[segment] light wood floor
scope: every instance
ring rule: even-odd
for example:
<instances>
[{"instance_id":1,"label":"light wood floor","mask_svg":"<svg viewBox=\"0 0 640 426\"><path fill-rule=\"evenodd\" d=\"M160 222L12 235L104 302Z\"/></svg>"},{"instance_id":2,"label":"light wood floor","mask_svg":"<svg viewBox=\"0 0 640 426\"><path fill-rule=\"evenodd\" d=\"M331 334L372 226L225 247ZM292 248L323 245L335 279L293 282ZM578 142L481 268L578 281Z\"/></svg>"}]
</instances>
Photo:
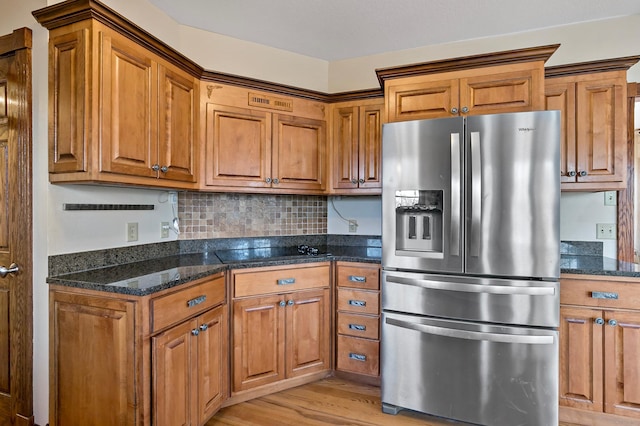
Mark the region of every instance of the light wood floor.
<instances>
[{"instance_id":1,"label":"light wood floor","mask_svg":"<svg viewBox=\"0 0 640 426\"><path fill-rule=\"evenodd\" d=\"M287 425L304 426L338 425L371 426L418 426L461 426L465 424L402 410L396 417L381 412L380 389L376 387L358 384L335 378L329 378L323 380L224 408L204 426L228 425L233 426L283 426Z\"/></svg>"}]
</instances>

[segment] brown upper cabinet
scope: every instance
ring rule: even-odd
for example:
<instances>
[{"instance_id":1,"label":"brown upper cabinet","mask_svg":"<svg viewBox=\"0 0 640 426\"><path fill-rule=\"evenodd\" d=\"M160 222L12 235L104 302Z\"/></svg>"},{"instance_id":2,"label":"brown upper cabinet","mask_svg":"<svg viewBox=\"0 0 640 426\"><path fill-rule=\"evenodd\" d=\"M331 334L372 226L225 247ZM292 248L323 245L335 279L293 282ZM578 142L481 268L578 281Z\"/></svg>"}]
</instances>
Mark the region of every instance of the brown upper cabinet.
<instances>
[{"instance_id":1,"label":"brown upper cabinet","mask_svg":"<svg viewBox=\"0 0 640 426\"><path fill-rule=\"evenodd\" d=\"M196 141L198 97L198 81L193 75L162 58L148 49L95 20L86 20L75 24L51 29L49 43L49 105L50 137L49 168L51 182L101 182L184 188L195 188L197 145Z\"/></svg>"},{"instance_id":2,"label":"brown upper cabinet","mask_svg":"<svg viewBox=\"0 0 640 426\"><path fill-rule=\"evenodd\" d=\"M205 143L204 167L205 171L205 189L260 192L305 193L323 193L327 186L327 160L326 109L323 103L301 99L272 95L235 87L203 83L202 103L205 113L203 130Z\"/></svg>"},{"instance_id":3,"label":"brown upper cabinet","mask_svg":"<svg viewBox=\"0 0 640 426\"><path fill-rule=\"evenodd\" d=\"M560 45L549 45L539 47L493 53L376 70L379 79L384 88L386 106L387 122L447 117L461 115L472 115L539 110L544 109L544 63Z\"/></svg>"},{"instance_id":4,"label":"brown upper cabinet","mask_svg":"<svg viewBox=\"0 0 640 426\"><path fill-rule=\"evenodd\" d=\"M562 117L561 142L561 182L562 190L583 190L592 191L617 190L626 188L627 142L627 110L626 93L627 87L626 76L627 70L639 60L639 56L550 67L546 69L545 89L546 97L546 110L560 110Z\"/></svg>"},{"instance_id":5,"label":"brown upper cabinet","mask_svg":"<svg viewBox=\"0 0 640 426\"><path fill-rule=\"evenodd\" d=\"M382 98L372 100L340 102L331 105L331 124L332 128L331 149L332 194L381 194L381 137L384 114L384 102Z\"/></svg>"}]
</instances>

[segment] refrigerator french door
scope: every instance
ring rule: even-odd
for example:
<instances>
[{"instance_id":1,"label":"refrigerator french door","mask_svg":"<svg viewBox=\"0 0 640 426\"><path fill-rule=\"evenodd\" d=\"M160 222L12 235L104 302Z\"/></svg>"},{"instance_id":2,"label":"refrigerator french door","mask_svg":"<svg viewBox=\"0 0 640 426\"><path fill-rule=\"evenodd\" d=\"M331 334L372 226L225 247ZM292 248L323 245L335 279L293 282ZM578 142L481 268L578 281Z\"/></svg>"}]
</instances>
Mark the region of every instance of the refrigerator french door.
<instances>
[{"instance_id":1,"label":"refrigerator french door","mask_svg":"<svg viewBox=\"0 0 640 426\"><path fill-rule=\"evenodd\" d=\"M559 155L560 116L558 110L466 117L385 124L383 128L383 186L381 374L383 412L394 414L404 408L480 425L524 425L557 424L558 382L559 266L559 200L560 196Z\"/></svg>"}]
</instances>

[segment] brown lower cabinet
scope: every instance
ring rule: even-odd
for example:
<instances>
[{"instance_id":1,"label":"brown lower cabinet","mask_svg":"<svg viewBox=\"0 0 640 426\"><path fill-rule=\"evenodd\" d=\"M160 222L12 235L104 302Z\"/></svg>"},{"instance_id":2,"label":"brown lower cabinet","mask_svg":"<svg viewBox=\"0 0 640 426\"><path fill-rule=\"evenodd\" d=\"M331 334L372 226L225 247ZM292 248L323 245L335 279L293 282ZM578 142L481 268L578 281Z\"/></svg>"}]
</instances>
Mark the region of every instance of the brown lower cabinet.
<instances>
[{"instance_id":1,"label":"brown lower cabinet","mask_svg":"<svg viewBox=\"0 0 640 426\"><path fill-rule=\"evenodd\" d=\"M560 398L560 421L586 425L631 425L640 423L640 281L619 277L576 275L563 275L561 279L560 368L559 392Z\"/></svg>"},{"instance_id":2,"label":"brown lower cabinet","mask_svg":"<svg viewBox=\"0 0 640 426\"><path fill-rule=\"evenodd\" d=\"M137 296L52 285L50 290L50 426L83 425L202 425L216 412L228 394L228 329L225 274L219 274L145 296Z\"/></svg>"}]
</instances>

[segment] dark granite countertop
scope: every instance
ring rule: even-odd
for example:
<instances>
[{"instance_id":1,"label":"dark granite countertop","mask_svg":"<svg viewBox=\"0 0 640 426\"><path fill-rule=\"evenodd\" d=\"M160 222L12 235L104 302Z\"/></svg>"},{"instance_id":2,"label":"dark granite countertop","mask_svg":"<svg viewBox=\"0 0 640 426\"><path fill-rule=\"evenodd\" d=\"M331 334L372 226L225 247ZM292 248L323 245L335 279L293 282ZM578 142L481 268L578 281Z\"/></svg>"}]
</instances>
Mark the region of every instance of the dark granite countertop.
<instances>
[{"instance_id":1,"label":"dark granite countertop","mask_svg":"<svg viewBox=\"0 0 640 426\"><path fill-rule=\"evenodd\" d=\"M297 247L269 247L215 250L202 253L180 254L82 271L51 276L47 278L48 283L80 288L141 296L150 294L188 282L209 276L228 269L236 269L317 262L337 260L357 262L380 263L381 255L381 247L328 245L319 247L318 255L298 253Z\"/></svg>"},{"instance_id":2,"label":"dark granite countertop","mask_svg":"<svg viewBox=\"0 0 640 426\"><path fill-rule=\"evenodd\" d=\"M616 276L635 278L640 278L640 264L627 262L607 257L594 255L568 255L562 254L561 259L560 266L562 274L582 274L593 275Z\"/></svg>"}]
</instances>

